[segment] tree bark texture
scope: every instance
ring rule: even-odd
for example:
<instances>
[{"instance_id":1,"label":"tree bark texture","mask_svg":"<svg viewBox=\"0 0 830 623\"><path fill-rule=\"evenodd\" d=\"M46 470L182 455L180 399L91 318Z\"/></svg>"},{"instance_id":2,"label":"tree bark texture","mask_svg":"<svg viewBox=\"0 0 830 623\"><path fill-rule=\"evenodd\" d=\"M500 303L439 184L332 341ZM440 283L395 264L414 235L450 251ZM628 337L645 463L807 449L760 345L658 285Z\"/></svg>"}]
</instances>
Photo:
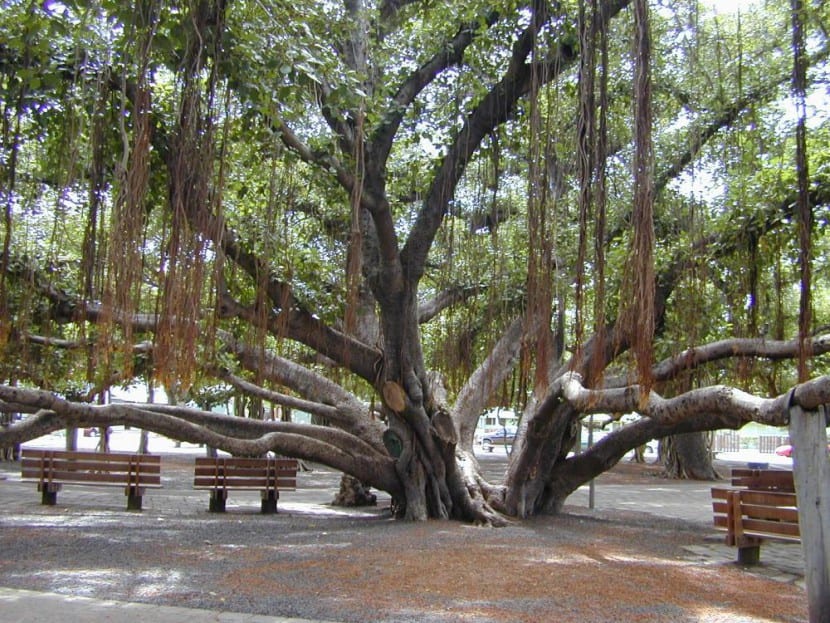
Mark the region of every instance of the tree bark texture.
<instances>
[{"instance_id":1,"label":"tree bark texture","mask_svg":"<svg viewBox=\"0 0 830 623\"><path fill-rule=\"evenodd\" d=\"M664 440L664 463L666 475L670 478L700 480L718 480L719 476L713 466L706 433L689 433L670 436Z\"/></svg>"}]
</instances>

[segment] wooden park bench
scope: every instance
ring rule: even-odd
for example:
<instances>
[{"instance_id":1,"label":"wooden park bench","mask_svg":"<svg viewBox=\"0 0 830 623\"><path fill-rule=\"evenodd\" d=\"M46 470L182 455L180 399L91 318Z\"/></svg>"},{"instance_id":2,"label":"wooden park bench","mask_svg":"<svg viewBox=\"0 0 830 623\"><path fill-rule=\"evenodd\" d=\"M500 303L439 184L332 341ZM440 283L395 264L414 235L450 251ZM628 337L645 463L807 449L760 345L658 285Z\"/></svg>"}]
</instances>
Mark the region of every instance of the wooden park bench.
<instances>
[{"instance_id":1,"label":"wooden park bench","mask_svg":"<svg viewBox=\"0 0 830 623\"><path fill-rule=\"evenodd\" d=\"M127 499L127 510L141 510L143 494L146 488L161 486L160 475L160 455L117 453L106 453L83 451L66 451L23 448L21 456L21 475L23 480L37 480L38 489L42 494L42 505L56 505L57 495L64 484L123 486Z\"/></svg>"},{"instance_id":2,"label":"wooden park bench","mask_svg":"<svg viewBox=\"0 0 830 623\"><path fill-rule=\"evenodd\" d=\"M276 513L279 490L296 490L297 459L276 458L210 457L197 457L195 465L194 488L210 490L209 512L225 512L228 490L257 490L261 492L261 513L266 514Z\"/></svg>"},{"instance_id":3,"label":"wooden park bench","mask_svg":"<svg viewBox=\"0 0 830 623\"><path fill-rule=\"evenodd\" d=\"M792 471L760 469L732 469L732 488L712 488L714 523L717 528L726 530L726 544L738 548L738 562L746 565L757 564L760 560L760 546L765 539L773 539L794 542L800 542L797 502Z\"/></svg>"}]
</instances>

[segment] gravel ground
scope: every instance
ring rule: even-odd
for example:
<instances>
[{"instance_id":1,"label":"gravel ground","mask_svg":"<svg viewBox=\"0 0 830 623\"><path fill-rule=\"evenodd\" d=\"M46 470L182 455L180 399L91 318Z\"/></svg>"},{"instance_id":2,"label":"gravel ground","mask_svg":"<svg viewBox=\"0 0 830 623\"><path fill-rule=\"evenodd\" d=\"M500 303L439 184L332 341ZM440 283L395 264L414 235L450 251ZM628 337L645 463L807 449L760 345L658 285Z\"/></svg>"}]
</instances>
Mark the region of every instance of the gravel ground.
<instances>
[{"instance_id":1,"label":"gravel ground","mask_svg":"<svg viewBox=\"0 0 830 623\"><path fill-rule=\"evenodd\" d=\"M0 487L0 586L167 605L350 622L420 622L603 621L804 621L807 617L803 589L749 574L733 565L709 565L691 559L681 546L701 541L700 526L634 513L586 513L577 509L558 517L540 518L497 529L479 528L455 522L402 523L391 519L382 499L378 508L347 515L315 506L290 505L276 516L261 516L250 506L221 515L206 513L207 494L201 495L199 508L173 513L149 509L137 515L112 506L75 502L68 486L56 507L42 507L33 490L28 501L19 501L21 485L10 476ZM165 482L165 494L192 499L186 465ZM110 492L120 505L120 493Z\"/></svg>"}]
</instances>

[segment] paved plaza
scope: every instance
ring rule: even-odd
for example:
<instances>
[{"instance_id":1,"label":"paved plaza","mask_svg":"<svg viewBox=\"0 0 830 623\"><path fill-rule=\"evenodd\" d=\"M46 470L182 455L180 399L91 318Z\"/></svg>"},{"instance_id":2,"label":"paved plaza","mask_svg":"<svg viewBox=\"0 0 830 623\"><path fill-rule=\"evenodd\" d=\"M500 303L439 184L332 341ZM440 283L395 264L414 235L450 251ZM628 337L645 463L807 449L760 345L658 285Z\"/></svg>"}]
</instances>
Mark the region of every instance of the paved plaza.
<instances>
[{"instance_id":1,"label":"paved plaza","mask_svg":"<svg viewBox=\"0 0 830 623\"><path fill-rule=\"evenodd\" d=\"M85 514L113 521L120 517L128 523L153 521L161 528L167 523L207 517L208 493L191 489L187 465L200 450L186 447L167 450L162 459L162 488L148 490L144 498L144 513L129 513L124 510L126 498L118 488L66 485L59 495L56 507L42 507L35 483L21 481L17 464L0 462L0 527L17 528L21 522L42 523L44 527L61 522L76 522L80 529L86 529ZM699 540L684 547L688 560L703 567L734 564L736 550L723 544L723 535L712 527L710 483L655 479L653 484L599 484L593 490L594 508L589 508L589 486L583 487L569 499L564 512L575 517L596 517L607 513L680 520L699 530ZM149 623L169 623L185 621L217 621L227 623L275 623L301 620L241 613L221 612L103 599L69 591L49 592L28 590L18 586L5 588L0 574L0 621L51 623L121 621L141 621ZM338 509L329 505L339 484L339 474L322 466L312 466L312 470L298 474L298 491L284 493L279 502L279 512L306 517L376 518L388 513L388 498L380 493L377 507L366 509ZM769 542L762 547L760 564L744 572L803 588L803 557L800 545ZM254 514L260 502L258 492L233 492L228 499L229 521L239 520L242 515L258 520ZM479 457L485 472L492 477L504 472L506 459L496 453ZM165 470L165 463L176 468Z\"/></svg>"}]
</instances>

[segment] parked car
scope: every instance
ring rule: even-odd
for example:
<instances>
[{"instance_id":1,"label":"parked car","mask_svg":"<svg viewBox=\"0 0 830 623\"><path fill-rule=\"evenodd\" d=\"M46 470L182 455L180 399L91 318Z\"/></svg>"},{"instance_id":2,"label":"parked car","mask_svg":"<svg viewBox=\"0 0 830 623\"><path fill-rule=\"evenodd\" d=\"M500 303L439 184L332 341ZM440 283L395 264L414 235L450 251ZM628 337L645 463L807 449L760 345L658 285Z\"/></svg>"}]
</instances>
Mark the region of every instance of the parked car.
<instances>
[{"instance_id":1,"label":"parked car","mask_svg":"<svg viewBox=\"0 0 830 623\"><path fill-rule=\"evenodd\" d=\"M503 426L490 431L485 434L482 439L482 449L488 452L492 452L495 446L500 445L512 445L515 439L517 428L512 426Z\"/></svg>"},{"instance_id":2,"label":"parked car","mask_svg":"<svg viewBox=\"0 0 830 623\"><path fill-rule=\"evenodd\" d=\"M775 448L775 454L780 456L792 458L793 446L789 444L785 444ZM828 452L830 452L830 445L828 445Z\"/></svg>"},{"instance_id":3,"label":"parked car","mask_svg":"<svg viewBox=\"0 0 830 623\"><path fill-rule=\"evenodd\" d=\"M775 448L775 454L781 456L788 457L792 457L792 446L788 444L782 445Z\"/></svg>"}]
</instances>

